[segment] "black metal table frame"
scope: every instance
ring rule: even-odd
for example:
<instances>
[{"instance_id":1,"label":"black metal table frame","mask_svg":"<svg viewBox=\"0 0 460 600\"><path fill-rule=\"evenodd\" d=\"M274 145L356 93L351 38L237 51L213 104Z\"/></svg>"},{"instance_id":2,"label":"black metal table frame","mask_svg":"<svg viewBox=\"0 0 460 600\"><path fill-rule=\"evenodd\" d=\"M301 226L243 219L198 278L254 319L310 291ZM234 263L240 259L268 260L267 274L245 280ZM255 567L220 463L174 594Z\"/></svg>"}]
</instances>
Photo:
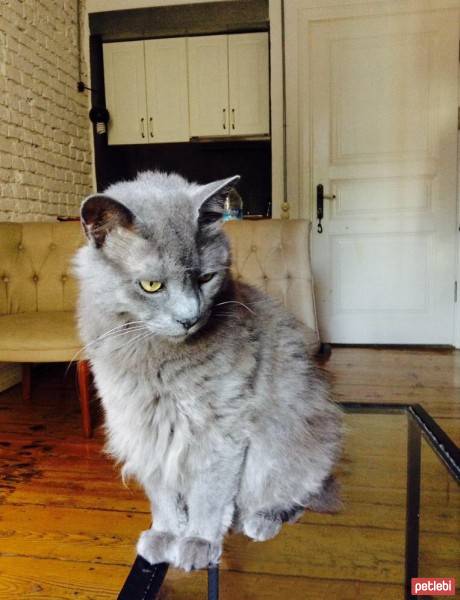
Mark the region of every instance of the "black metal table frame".
<instances>
[{"instance_id":1,"label":"black metal table frame","mask_svg":"<svg viewBox=\"0 0 460 600\"><path fill-rule=\"evenodd\" d=\"M389 414L406 413L408 417L407 452L407 475L405 553L405 600L419 598L411 595L411 579L419 575L419 540L421 461L421 443L422 435L429 444L456 482L460 483L460 450L449 437L425 410L418 404L397 404L341 402L340 406L348 413L372 413ZM168 563L151 565L141 557L137 556L117 600L155 600L168 570ZM219 600L219 566L215 565L208 568L208 585L207 596L208 600Z\"/></svg>"}]
</instances>

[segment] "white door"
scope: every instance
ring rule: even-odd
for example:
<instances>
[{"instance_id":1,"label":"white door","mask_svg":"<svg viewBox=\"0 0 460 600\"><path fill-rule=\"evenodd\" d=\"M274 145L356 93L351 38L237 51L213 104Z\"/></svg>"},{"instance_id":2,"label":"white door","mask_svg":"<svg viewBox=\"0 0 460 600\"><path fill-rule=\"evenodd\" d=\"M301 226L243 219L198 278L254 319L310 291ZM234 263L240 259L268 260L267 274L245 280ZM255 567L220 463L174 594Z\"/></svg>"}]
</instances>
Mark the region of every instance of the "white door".
<instances>
[{"instance_id":1,"label":"white door","mask_svg":"<svg viewBox=\"0 0 460 600\"><path fill-rule=\"evenodd\" d=\"M230 135L252 135L269 133L269 58L268 33L252 33L246 34L230 35L228 39L229 47L229 87L230 109Z\"/></svg>"},{"instance_id":2,"label":"white door","mask_svg":"<svg viewBox=\"0 0 460 600\"><path fill-rule=\"evenodd\" d=\"M453 341L456 222L456 160L458 49L459 29L457 11L439 11L392 15L388 12L379 16L342 19L330 14L305 25L300 34L299 49L303 47L303 65L311 77L299 87L299 105L304 121L310 123L308 164L300 162L300 168L311 174L308 186L302 191L312 199L313 237L312 255L320 329L323 341L342 343L447 344ZM323 184L325 193L336 197L324 200L323 234L316 232L316 187Z\"/></svg>"},{"instance_id":3,"label":"white door","mask_svg":"<svg viewBox=\"0 0 460 600\"><path fill-rule=\"evenodd\" d=\"M186 38L172 38L145 41L145 68L147 95L148 142L176 142L189 141L188 91L187 70L187 57Z\"/></svg>"},{"instance_id":4,"label":"white door","mask_svg":"<svg viewBox=\"0 0 460 600\"><path fill-rule=\"evenodd\" d=\"M147 143L147 120L144 57L144 42L140 41L131 42L109 43L103 45L103 53L106 105L110 115L110 120L108 126L108 143L112 145L119 144L128 144Z\"/></svg>"},{"instance_id":5,"label":"white door","mask_svg":"<svg viewBox=\"0 0 460 600\"><path fill-rule=\"evenodd\" d=\"M229 129L228 84L228 60L227 35L217 35L215 36L201 36L188 38L189 95L190 105L190 136L215 136L228 135Z\"/></svg>"}]
</instances>

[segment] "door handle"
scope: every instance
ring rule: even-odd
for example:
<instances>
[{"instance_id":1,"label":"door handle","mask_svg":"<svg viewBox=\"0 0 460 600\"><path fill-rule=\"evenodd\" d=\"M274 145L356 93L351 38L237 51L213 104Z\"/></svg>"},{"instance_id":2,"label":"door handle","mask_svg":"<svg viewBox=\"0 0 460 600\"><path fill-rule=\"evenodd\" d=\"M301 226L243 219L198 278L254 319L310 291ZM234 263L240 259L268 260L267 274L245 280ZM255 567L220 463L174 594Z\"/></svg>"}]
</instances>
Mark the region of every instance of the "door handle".
<instances>
[{"instance_id":1,"label":"door handle","mask_svg":"<svg viewBox=\"0 0 460 600\"><path fill-rule=\"evenodd\" d=\"M334 200L337 197L333 194L329 195L324 194L324 188L322 184L318 184L316 189L317 209L317 218L318 220L317 231L320 235L323 231L323 228L321 222L324 217L324 199Z\"/></svg>"},{"instance_id":2,"label":"door handle","mask_svg":"<svg viewBox=\"0 0 460 600\"><path fill-rule=\"evenodd\" d=\"M145 138L144 122L144 118L143 117L140 119L141 127L141 137L144 138Z\"/></svg>"},{"instance_id":3,"label":"door handle","mask_svg":"<svg viewBox=\"0 0 460 600\"><path fill-rule=\"evenodd\" d=\"M234 131L235 127L235 108L233 108L231 109L232 121L232 128Z\"/></svg>"},{"instance_id":4,"label":"door handle","mask_svg":"<svg viewBox=\"0 0 460 600\"><path fill-rule=\"evenodd\" d=\"M222 111L222 125L224 130L226 129L227 123L226 112L226 108L223 108Z\"/></svg>"},{"instance_id":5,"label":"door handle","mask_svg":"<svg viewBox=\"0 0 460 600\"><path fill-rule=\"evenodd\" d=\"M153 117L150 117L149 120L149 129L150 137L152 138L154 137L153 128Z\"/></svg>"}]
</instances>

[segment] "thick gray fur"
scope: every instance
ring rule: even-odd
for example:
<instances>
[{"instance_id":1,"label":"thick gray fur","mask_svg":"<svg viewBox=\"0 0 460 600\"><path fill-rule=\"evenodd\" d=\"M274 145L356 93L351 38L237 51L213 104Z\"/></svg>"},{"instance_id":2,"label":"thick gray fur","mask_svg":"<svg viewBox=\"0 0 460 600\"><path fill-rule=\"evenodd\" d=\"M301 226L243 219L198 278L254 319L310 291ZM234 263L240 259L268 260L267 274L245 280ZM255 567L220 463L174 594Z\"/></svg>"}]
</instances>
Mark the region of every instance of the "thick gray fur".
<instances>
[{"instance_id":1,"label":"thick gray fur","mask_svg":"<svg viewBox=\"0 0 460 600\"><path fill-rule=\"evenodd\" d=\"M105 411L108 451L122 466L123 476L136 478L143 486L151 502L154 526L141 534L136 550L151 563L165 561L183 569L202 568L219 561L223 538L231 528L261 542L278 534L283 521L294 521L310 503L315 510L321 510L322 494L331 489L330 475L339 452L341 434L340 413L329 399L328 387L309 357L303 326L276 302L250 286L233 282L229 269L231 260L228 242L221 229L222 193L237 177L202 186L190 183L174 173L144 172L135 180L112 185L103 194L88 198L82 206L82 218L89 242L76 256L76 272L80 282L79 325ZM147 295L140 287L139 280L163 281L163 290ZM198 275L216 273L208 283L198 284ZM198 319L188 331L182 323Z\"/></svg>"}]
</instances>

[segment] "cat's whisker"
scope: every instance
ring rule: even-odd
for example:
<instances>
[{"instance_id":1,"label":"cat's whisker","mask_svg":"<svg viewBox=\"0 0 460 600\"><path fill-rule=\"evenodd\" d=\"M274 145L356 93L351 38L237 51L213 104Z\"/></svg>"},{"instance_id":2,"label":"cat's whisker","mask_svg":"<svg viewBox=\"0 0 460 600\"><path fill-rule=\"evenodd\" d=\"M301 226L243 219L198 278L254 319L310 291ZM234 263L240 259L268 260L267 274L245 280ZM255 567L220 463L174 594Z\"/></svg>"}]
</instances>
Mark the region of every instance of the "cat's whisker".
<instances>
[{"instance_id":1,"label":"cat's whisker","mask_svg":"<svg viewBox=\"0 0 460 600\"><path fill-rule=\"evenodd\" d=\"M131 346L136 342L139 342L144 340L153 335L154 334L150 331L146 332L148 333L144 333L130 340L126 343L116 348L116 350L120 350L121 349L125 350Z\"/></svg>"},{"instance_id":2,"label":"cat's whisker","mask_svg":"<svg viewBox=\"0 0 460 600\"><path fill-rule=\"evenodd\" d=\"M118 331L114 332L102 339L98 339L94 341L98 342L105 341L109 339L111 340L118 337L123 337L131 333L136 333L141 331L145 331L146 327L142 326L137 326L124 331Z\"/></svg>"},{"instance_id":3,"label":"cat's whisker","mask_svg":"<svg viewBox=\"0 0 460 600\"><path fill-rule=\"evenodd\" d=\"M257 300L249 302L248 303L249 305L262 304L267 303L271 303L274 301L270 298L266 298L266 299Z\"/></svg>"},{"instance_id":4,"label":"cat's whisker","mask_svg":"<svg viewBox=\"0 0 460 600\"><path fill-rule=\"evenodd\" d=\"M96 338L96 339L100 339L108 335L112 332L117 330L126 328L132 325L142 324L146 323L142 320L137 320L133 321L129 321L125 323L123 323L105 332Z\"/></svg>"},{"instance_id":5,"label":"cat's whisker","mask_svg":"<svg viewBox=\"0 0 460 600\"><path fill-rule=\"evenodd\" d=\"M126 334L138 330L137 328L130 328L129 330L123 331L124 330L118 331L113 331L107 332L93 340L84 346L78 351L73 356L70 360L68 369L73 361L74 362L79 355L91 346L102 340L110 337L114 337L121 334ZM144 329L144 327L139 326L139 329Z\"/></svg>"},{"instance_id":6,"label":"cat's whisker","mask_svg":"<svg viewBox=\"0 0 460 600\"><path fill-rule=\"evenodd\" d=\"M139 330L133 327L129 327L130 325L139 324L144 324L142 325L136 325L140 330L145 328L145 322L141 320L137 321L133 321L121 324L105 332L90 342L84 345L80 350L76 352L70 360L67 367L65 372L65 376L67 375L70 368L72 364L77 358L81 354L91 346L102 340L107 338L112 337L116 334L124 333L123 334ZM122 329L128 327L128 329L124 330Z\"/></svg>"},{"instance_id":7,"label":"cat's whisker","mask_svg":"<svg viewBox=\"0 0 460 600\"><path fill-rule=\"evenodd\" d=\"M72 365L77 359L77 357L81 354L91 346L101 341L99 338L98 338L87 344L74 354L70 360L65 371L64 376L67 375ZM106 339L112 339L117 337L121 337L126 335L129 333L139 331L145 328L141 327L138 329L131 329L128 331L124 331L116 332L105 338Z\"/></svg>"},{"instance_id":8,"label":"cat's whisker","mask_svg":"<svg viewBox=\"0 0 460 600\"><path fill-rule=\"evenodd\" d=\"M138 330L147 328L145 324L140 324L138 325L131 326L129 327L123 328L113 331L110 332L98 337L95 341L99 341L113 336L113 335L117 335L121 333L127 333Z\"/></svg>"},{"instance_id":9,"label":"cat's whisker","mask_svg":"<svg viewBox=\"0 0 460 600\"><path fill-rule=\"evenodd\" d=\"M255 315L257 314L250 308L245 304L241 302L237 301L229 300L231 301L226 301L218 303L214 306L219 306L229 304L237 304L242 306L248 310L250 312Z\"/></svg>"}]
</instances>

